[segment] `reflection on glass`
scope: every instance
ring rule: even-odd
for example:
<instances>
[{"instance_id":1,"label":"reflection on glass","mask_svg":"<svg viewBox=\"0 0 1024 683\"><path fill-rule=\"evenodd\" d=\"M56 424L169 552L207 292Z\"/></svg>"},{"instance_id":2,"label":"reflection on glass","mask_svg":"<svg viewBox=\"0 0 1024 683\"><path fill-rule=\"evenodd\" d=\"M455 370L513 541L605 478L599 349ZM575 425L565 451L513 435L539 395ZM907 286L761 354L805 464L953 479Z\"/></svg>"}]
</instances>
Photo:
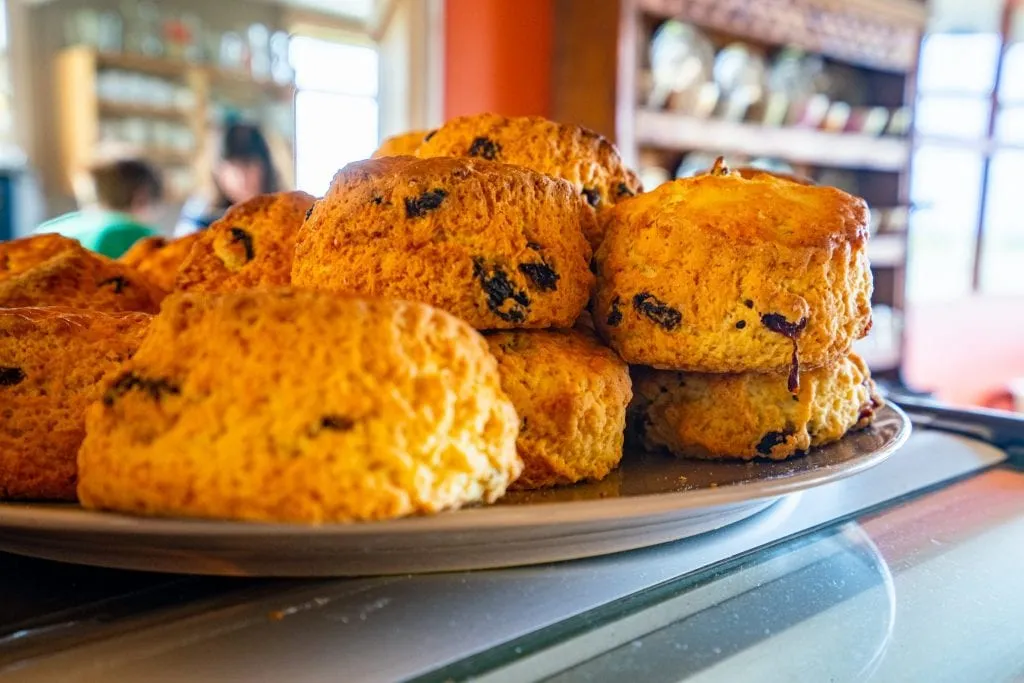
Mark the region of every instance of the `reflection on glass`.
<instances>
[{"instance_id":1,"label":"reflection on glass","mask_svg":"<svg viewBox=\"0 0 1024 683\"><path fill-rule=\"evenodd\" d=\"M966 139L980 139L987 135L991 103L988 98L968 98L956 96L938 96L932 95L919 98L914 120L916 131L921 134Z\"/></svg>"},{"instance_id":2,"label":"reflection on glass","mask_svg":"<svg viewBox=\"0 0 1024 683\"><path fill-rule=\"evenodd\" d=\"M940 33L926 36L922 43L919 72L919 89L923 92L944 92L968 94L988 94L994 89L997 64L1001 44L998 34L990 33L957 34Z\"/></svg>"},{"instance_id":3,"label":"reflection on glass","mask_svg":"<svg viewBox=\"0 0 1024 683\"><path fill-rule=\"evenodd\" d=\"M896 598L892 574L876 546L858 525L850 524L756 564L665 601L585 636L598 647L621 643L575 666L563 659L561 665L567 669L545 680L552 681L716 681L867 681L882 661L892 636L896 613ZM801 652L799 657L778 657L779 652ZM584 650L583 642L574 652Z\"/></svg>"},{"instance_id":4,"label":"reflection on glass","mask_svg":"<svg viewBox=\"0 0 1024 683\"><path fill-rule=\"evenodd\" d=\"M1021 211L1021 180L1024 176L1024 151L1000 151L993 156L990 166L984 239L981 257L982 273L980 285L984 292L994 294L1024 294L1024 215Z\"/></svg>"},{"instance_id":5,"label":"reflection on glass","mask_svg":"<svg viewBox=\"0 0 1024 683\"><path fill-rule=\"evenodd\" d=\"M910 193L912 202L918 209L912 213L910 221L907 294L914 300L929 300L957 298L971 292L974 248L981 200L983 159L981 153L964 149L923 144L914 154Z\"/></svg>"}]
</instances>

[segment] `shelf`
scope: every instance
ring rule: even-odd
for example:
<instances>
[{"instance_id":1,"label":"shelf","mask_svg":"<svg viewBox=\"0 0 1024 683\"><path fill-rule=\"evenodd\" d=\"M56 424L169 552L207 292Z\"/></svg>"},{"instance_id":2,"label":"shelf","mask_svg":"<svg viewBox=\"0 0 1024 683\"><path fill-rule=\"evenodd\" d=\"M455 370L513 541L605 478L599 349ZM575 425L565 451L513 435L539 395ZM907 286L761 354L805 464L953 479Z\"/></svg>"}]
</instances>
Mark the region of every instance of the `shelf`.
<instances>
[{"instance_id":1,"label":"shelf","mask_svg":"<svg viewBox=\"0 0 1024 683\"><path fill-rule=\"evenodd\" d=\"M846 0L841 3L834 0L759 0L752 2L740 0L638 0L641 11L653 17L686 21L701 27L765 45L781 47L791 45L849 63L881 70L908 73L915 69L920 35L927 23L927 10L925 4L914 0Z\"/></svg>"},{"instance_id":2,"label":"shelf","mask_svg":"<svg viewBox=\"0 0 1024 683\"><path fill-rule=\"evenodd\" d=\"M179 60L167 59L129 53L105 53L101 52L96 54L96 63L101 68L113 68L144 73L154 76L173 79L183 78L192 64Z\"/></svg>"},{"instance_id":3,"label":"shelf","mask_svg":"<svg viewBox=\"0 0 1024 683\"><path fill-rule=\"evenodd\" d=\"M825 132L813 129L768 127L755 124L735 123L711 119L703 119L667 112L637 110L636 115L636 139L639 146L681 151L701 151L726 154L740 154L752 157L775 157L794 163L838 168L901 172L907 168L910 146L906 139L871 137L857 134Z\"/></svg>"},{"instance_id":4,"label":"shelf","mask_svg":"<svg viewBox=\"0 0 1024 683\"><path fill-rule=\"evenodd\" d=\"M269 80L256 80L247 72L242 70L226 69L218 67L206 67L212 86L217 86L237 88L263 93L271 97L284 99L292 97L295 91L294 84L282 84Z\"/></svg>"},{"instance_id":5,"label":"shelf","mask_svg":"<svg viewBox=\"0 0 1024 683\"><path fill-rule=\"evenodd\" d=\"M191 113L183 109L167 106L155 106L102 101L98 104L101 117L116 118L128 118L135 117L139 118L162 119L186 122L190 120Z\"/></svg>"},{"instance_id":6,"label":"shelf","mask_svg":"<svg viewBox=\"0 0 1024 683\"><path fill-rule=\"evenodd\" d=\"M867 246L867 254L873 268L904 268L906 261L906 252L905 235L899 234L880 234L869 238Z\"/></svg>"},{"instance_id":7,"label":"shelf","mask_svg":"<svg viewBox=\"0 0 1024 683\"><path fill-rule=\"evenodd\" d=\"M191 166L195 164L197 153L193 150L188 150L184 151L171 148L164 149L156 148L143 148L139 151L143 156L153 162L161 165L178 166Z\"/></svg>"}]
</instances>

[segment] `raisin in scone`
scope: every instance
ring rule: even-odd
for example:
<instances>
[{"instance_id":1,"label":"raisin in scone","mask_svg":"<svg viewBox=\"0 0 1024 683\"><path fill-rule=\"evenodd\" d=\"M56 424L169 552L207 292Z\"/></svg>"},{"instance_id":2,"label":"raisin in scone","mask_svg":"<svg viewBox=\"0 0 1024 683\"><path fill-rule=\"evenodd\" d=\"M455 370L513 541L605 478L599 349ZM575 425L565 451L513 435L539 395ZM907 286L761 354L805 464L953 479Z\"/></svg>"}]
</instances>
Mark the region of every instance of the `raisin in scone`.
<instances>
[{"instance_id":1,"label":"raisin in scone","mask_svg":"<svg viewBox=\"0 0 1024 683\"><path fill-rule=\"evenodd\" d=\"M374 159L384 157L414 155L417 149L431 132L424 130L416 130L399 134L385 138L371 156Z\"/></svg>"},{"instance_id":2,"label":"raisin in scone","mask_svg":"<svg viewBox=\"0 0 1024 683\"><path fill-rule=\"evenodd\" d=\"M78 250L83 248L78 241L55 233L45 233L7 241L0 241L0 281L10 278L44 262L63 252Z\"/></svg>"},{"instance_id":3,"label":"raisin in scone","mask_svg":"<svg viewBox=\"0 0 1024 683\"><path fill-rule=\"evenodd\" d=\"M630 424L648 449L666 449L679 456L716 459L739 459L766 458L780 460L813 447L837 441L849 431L868 426L883 403L862 359L852 353L830 365L802 373L797 395L790 394L785 373L749 373L727 374L688 373L634 367L634 398L630 410Z\"/></svg>"},{"instance_id":4,"label":"raisin in scone","mask_svg":"<svg viewBox=\"0 0 1024 683\"><path fill-rule=\"evenodd\" d=\"M72 247L18 273L0 280L0 308L59 306L114 312L156 312L165 293L140 273L124 264L87 250L76 243Z\"/></svg>"},{"instance_id":5,"label":"raisin in scone","mask_svg":"<svg viewBox=\"0 0 1024 683\"><path fill-rule=\"evenodd\" d=\"M638 176L624 165L615 146L601 135L580 126L559 123L537 116L507 117L490 113L453 118L427 137L415 152L419 157L453 156L458 157L476 157L521 166L570 182L593 210L599 211L640 192L641 186ZM585 224L586 236L595 250L603 239L603 220L596 220Z\"/></svg>"},{"instance_id":6,"label":"raisin in scone","mask_svg":"<svg viewBox=\"0 0 1024 683\"><path fill-rule=\"evenodd\" d=\"M699 372L791 372L795 390L798 367L817 368L840 360L871 326L872 277L866 251L868 212L864 201L834 188L802 185L765 174L749 179L721 170L715 174L677 180L615 206L608 214L609 233L595 256L598 284L592 311L598 330L628 363Z\"/></svg>"},{"instance_id":7,"label":"raisin in scone","mask_svg":"<svg viewBox=\"0 0 1024 683\"><path fill-rule=\"evenodd\" d=\"M426 302L460 317L479 329L570 327L588 302L594 279L588 265L590 250L580 225L592 217L569 183L518 167L478 159L389 157L349 164L336 175L326 196L318 202L298 234L292 276L293 285L337 292Z\"/></svg>"},{"instance_id":8,"label":"raisin in scone","mask_svg":"<svg viewBox=\"0 0 1024 683\"><path fill-rule=\"evenodd\" d=\"M85 411L102 393L101 378L131 357L141 341L150 319L149 315L139 313L109 314L100 312L53 307L0 309L0 498L62 500L75 500L76 474L76 453L85 433Z\"/></svg>"},{"instance_id":9,"label":"raisin in scone","mask_svg":"<svg viewBox=\"0 0 1024 683\"><path fill-rule=\"evenodd\" d=\"M465 323L441 311L419 303L338 297L320 292L264 289L224 293L178 293L168 298L136 355L106 382L103 396L87 414L87 434L79 454L79 498L85 507L152 515L315 523L381 519L431 512L498 498L523 467L515 449L518 421L512 404L502 392L496 364L483 338Z\"/></svg>"},{"instance_id":10,"label":"raisin in scone","mask_svg":"<svg viewBox=\"0 0 1024 683\"><path fill-rule=\"evenodd\" d=\"M316 199L305 192L295 191L263 195L233 206L207 229L202 231L178 271L174 289L185 291L230 291L255 287L271 287L289 284L296 236Z\"/></svg>"},{"instance_id":11,"label":"raisin in scone","mask_svg":"<svg viewBox=\"0 0 1024 683\"><path fill-rule=\"evenodd\" d=\"M604 346L591 334L577 330L498 331L487 336L489 346L497 361L503 389L512 401L520 418L520 430L516 448L524 463L524 471L512 488L528 489L570 484L584 480L601 480L617 467L622 456L626 411L631 395L629 369L612 350Z\"/></svg>"},{"instance_id":12,"label":"raisin in scone","mask_svg":"<svg viewBox=\"0 0 1024 683\"><path fill-rule=\"evenodd\" d=\"M170 240L157 236L145 238L138 241L117 260L141 273L166 292L173 290L179 268L189 254L193 245L203 233L196 232L179 238Z\"/></svg>"}]
</instances>

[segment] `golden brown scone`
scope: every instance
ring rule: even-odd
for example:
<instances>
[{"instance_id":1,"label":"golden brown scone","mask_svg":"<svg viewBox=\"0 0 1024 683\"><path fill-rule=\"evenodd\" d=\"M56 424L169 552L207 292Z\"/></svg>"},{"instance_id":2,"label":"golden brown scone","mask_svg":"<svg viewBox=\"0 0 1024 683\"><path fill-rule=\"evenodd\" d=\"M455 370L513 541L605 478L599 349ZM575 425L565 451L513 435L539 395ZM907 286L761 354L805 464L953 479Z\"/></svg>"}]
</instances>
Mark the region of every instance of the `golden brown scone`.
<instances>
[{"instance_id":1,"label":"golden brown scone","mask_svg":"<svg viewBox=\"0 0 1024 683\"><path fill-rule=\"evenodd\" d=\"M612 350L602 346L594 336L577 330L535 330L492 333L486 337L491 351L497 359L503 389L512 401L521 421L517 449L526 467L512 489L528 489L570 484L583 480L601 480L617 467L622 456L626 411L631 395L628 367Z\"/></svg>"},{"instance_id":2,"label":"golden brown scone","mask_svg":"<svg viewBox=\"0 0 1024 683\"><path fill-rule=\"evenodd\" d=\"M678 456L719 459L751 459L757 457L780 460L813 447L836 441L850 431L868 426L883 403L864 363L858 356L851 354L828 366L805 372L801 375L799 394L789 393L786 373L750 373L728 374L687 373L634 368L634 399L630 409L630 424L642 438L645 446L652 449L666 448Z\"/></svg>"},{"instance_id":3,"label":"golden brown scone","mask_svg":"<svg viewBox=\"0 0 1024 683\"><path fill-rule=\"evenodd\" d=\"M113 312L134 311L152 313L157 311L165 293L132 268L76 245L18 274L0 281L0 308L57 306Z\"/></svg>"},{"instance_id":4,"label":"golden brown scone","mask_svg":"<svg viewBox=\"0 0 1024 683\"><path fill-rule=\"evenodd\" d=\"M599 331L627 362L671 369L704 372L774 372L824 366L848 354L852 343L870 329L872 280L866 249L868 213L864 201L833 188L807 186L765 175L747 180L736 174L699 176L667 183L653 191L618 204L608 213L609 233L596 257L598 284L592 312Z\"/></svg>"},{"instance_id":5,"label":"golden brown scone","mask_svg":"<svg viewBox=\"0 0 1024 683\"><path fill-rule=\"evenodd\" d=\"M83 248L78 241L55 233L44 233L0 243L0 281L12 277L40 264L61 253L68 251L76 251Z\"/></svg>"},{"instance_id":6,"label":"golden brown scone","mask_svg":"<svg viewBox=\"0 0 1024 683\"><path fill-rule=\"evenodd\" d=\"M379 147L371 156L372 159L393 156L398 156L413 155L430 132L425 130L415 130L388 137L382 141Z\"/></svg>"},{"instance_id":7,"label":"golden brown scone","mask_svg":"<svg viewBox=\"0 0 1024 683\"><path fill-rule=\"evenodd\" d=\"M0 498L75 500L76 454L84 435L85 409L102 394L101 378L131 356L138 346L150 320L150 315L138 313L113 314L56 307L0 309Z\"/></svg>"},{"instance_id":8,"label":"golden brown scone","mask_svg":"<svg viewBox=\"0 0 1024 683\"><path fill-rule=\"evenodd\" d=\"M454 118L428 136L415 152L420 157L455 156L477 157L521 166L569 181L593 209L600 210L641 192L639 176L624 166L616 147L601 135L580 126L561 124L537 116L507 117L489 113ZM603 221L597 220L584 225L587 238L595 250L603 238Z\"/></svg>"},{"instance_id":9,"label":"golden brown scone","mask_svg":"<svg viewBox=\"0 0 1024 683\"><path fill-rule=\"evenodd\" d=\"M349 164L336 175L326 196L318 203L298 234L291 282L297 286L347 293L427 302L460 317L479 329L570 327L587 303L594 279L588 265L590 250L580 226L591 215L569 183L522 168L477 159L389 157Z\"/></svg>"},{"instance_id":10,"label":"golden brown scone","mask_svg":"<svg viewBox=\"0 0 1024 683\"><path fill-rule=\"evenodd\" d=\"M221 218L202 231L178 271L174 289L184 291L227 291L289 284L296 235L316 200L307 193L296 191L262 195L243 203L232 206Z\"/></svg>"},{"instance_id":11,"label":"golden brown scone","mask_svg":"<svg viewBox=\"0 0 1024 683\"><path fill-rule=\"evenodd\" d=\"M202 233L197 232L179 238L170 240L157 236L145 238L138 241L125 253L118 260L146 276L156 285L167 292L173 290L178 270L188 255L193 245Z\"/></svg>"},{"instance_id":12,"label":"golden brown scone","mask_svg":"<svg viewBox=\"0 0 1024 683\"><path fill-rule=\"evenodd\" d=\"M466 324L445 313L419 303L349 298L309 291L265 289L223 293L182 293L169 296L135 357L106 382L105 393L87 414L87 435L79 454L79 497L84 506L144 514L293 522L334 522L381 519L431 512L498 498L523 467L514 449L518 422L512 404L502 392L496 364L482 337Z\"/></svg>"}]
</instances>

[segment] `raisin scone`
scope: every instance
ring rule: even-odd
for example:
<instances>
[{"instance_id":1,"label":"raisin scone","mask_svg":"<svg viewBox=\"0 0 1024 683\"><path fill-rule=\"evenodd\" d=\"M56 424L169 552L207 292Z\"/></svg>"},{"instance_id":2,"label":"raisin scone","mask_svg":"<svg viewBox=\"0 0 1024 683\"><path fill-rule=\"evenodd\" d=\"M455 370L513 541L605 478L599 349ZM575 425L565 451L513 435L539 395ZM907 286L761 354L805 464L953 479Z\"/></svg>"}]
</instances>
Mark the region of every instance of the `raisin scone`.
<instances>
[{"instance_id":1,"label":"raisin scone","mask_svg":"<svg viewBox=\"0 0 1024 683\"><path fill-rule=\"evenodd\" d=\"M571 327L589 299L594 279L589 267L590 249L580 225L591 216L569 183L522 168L488 161L458 158L389 157L349 164L336 175L326 196L315 205L296 242L292 281L297 286L354 294L421 301L450 312L480 329Z\"/></svg>"},{"instance_id":2,"label":"raisin scone","mask_svg":"<svg viewBox=\"0 0 1024 683\"><path fill-rule=\"evenodd\" d=\"M134 311L152 313L156 312L165 293L140 273L126 265L90 251L76 243L72 247L16 274L0 281L0 308L60 306L114 312Z\"/></svg>"},{"instance_id":3,"label":"raisin scone","mask_svg":"<svg viewBox=\"0 0 1024 683\"><path fill-rule=\"evenodd\" d=\"M155 285L168 292L173 290L179 268L188 256L194 243L198 240L202 233L197 232L172 240L158 236L144 238L138 241L117 260L135 269L151 280Z\"/></svg>"},{"instance_id":4,"label":"raisin scone","mask_svg":"<svg viewBox=\"0 0 1024 683\"><path fill-rule=\"evenodd\" d=\"M233 207L201 233L177 272L174 289L184 291L230 291L255 287L271 287L289 284L296 236L316 199L305 192L295 191L261 195Z\"/></svg>"},{"instance_id":5,"label":"raisin scone","mask_svg":"<svg viewBox=\"0 0 1024 683\"><path fill-rule=\"evenodd\" d=\"M453 118L428 136L415 152L419 157L475 157L517 165L570 182L591 208L598 212L640 192L642 188L638 176L624 165L616 147L604 137L584 127L559 123L537 116L508 117L490 113ZM603 238L603 221L598 218L585 224L586 237L595 250Z\"/></svg>"},{"instance_id":6,"label":"raisin scone","mask_svg":"<svg viewBox=\"0 0 1024 683\"><path fill-rule=\"evenodd\" d=\"M465 323L427 305L409 302L347 298L303 290L260 289L225 293L177 293L168 298L136 355L106 382L104 394L87 415L86 437L79 454L79 498L84 506L140 514L311 523L385 519L498 499L523 468L515 449L518 421L512 404L502 392L496 363L482 337Z\"/></svg>"},{"instance_id":7,"label":"raisin scone","mask_svg":"<svg viewBox=\"0 0 1024 683\"><path fill-rule=\"evenodd\" d=\"M371 156L373 159L392 156L399 156L414 155L417 149L431 132L424 130L414 130L385 138Z\"/></svg>"},{"instance_id":8,"label":"raisin scone","mask_svg":"<svg viewBox=\"0 0 1024 683\"><path fill-rule=\"evenodd\" d=\"M612 350L600 344L594 335L577 330L500 331L486 336L491 351L497 359L502 387L513 403L520 418L520 430L516 448L524 463L524 471L512 487L516 489L528 489L570 484L585 480L599 481L617 467L622 456L627 404L632 396L628 367Z\"/></svg>"},{"instance_id":9,"label":"raisin scone","mask_svg":"<svg viewBox=\"0 0 1024 683\"><path fill-rule=\"evenodd\" d=\"M883 402L876 390L865 363L857 355L851 354L830 365L801 373L799 393L790 394L785 373L707 374L633 368L634 398L630 410L631 427L650 450L666 449L679 456L715 459L741 459L766 458L781 460L810 448L837 441L849 431L868 427Z\"/></svg>"},{"instance_id":10,"label":"raisin scone","mask_svg":"<svg viewBox=\"0 0 1024 683\"><path fill-rule=\"evenodd\" d=\"M140 313L111 314L93 311L54 307L0 309L0 498L51 500L74 500L77 474L76 454L85 433L85 413L88 406L100 397L102 390L101 379L131 357L141 341L151 316Z\"/></svg>"},{"instance_id":11,"label":"raisin scone","mask_svg":"<svg viewBox=\"0 0 1024 683\"><path fill-rule=\"evenodd\" d=\"M668 182L653 191L618 204L608 214L609 234L595 256L598 282L592 311L598 330L628 363L697 372L791 372L792 387L795 391L799 367L816 368L838 361L870 329L872 280L867 253L868 211L864 201L834 188L802 185L765 174L749 179L722 169L718 173Z\"/></svg>"},{"instance_id":12,"label":"raisin scone","mask_svg":"<svg viewBox=\"0 0 1024 683\"><path fill-rule=\"evenodd\" d=\"M84 249L78 241L55 233L45 233L6 241L0 241L0 281L13 277L64 252Z\"/></svg>"}]
</instances>

